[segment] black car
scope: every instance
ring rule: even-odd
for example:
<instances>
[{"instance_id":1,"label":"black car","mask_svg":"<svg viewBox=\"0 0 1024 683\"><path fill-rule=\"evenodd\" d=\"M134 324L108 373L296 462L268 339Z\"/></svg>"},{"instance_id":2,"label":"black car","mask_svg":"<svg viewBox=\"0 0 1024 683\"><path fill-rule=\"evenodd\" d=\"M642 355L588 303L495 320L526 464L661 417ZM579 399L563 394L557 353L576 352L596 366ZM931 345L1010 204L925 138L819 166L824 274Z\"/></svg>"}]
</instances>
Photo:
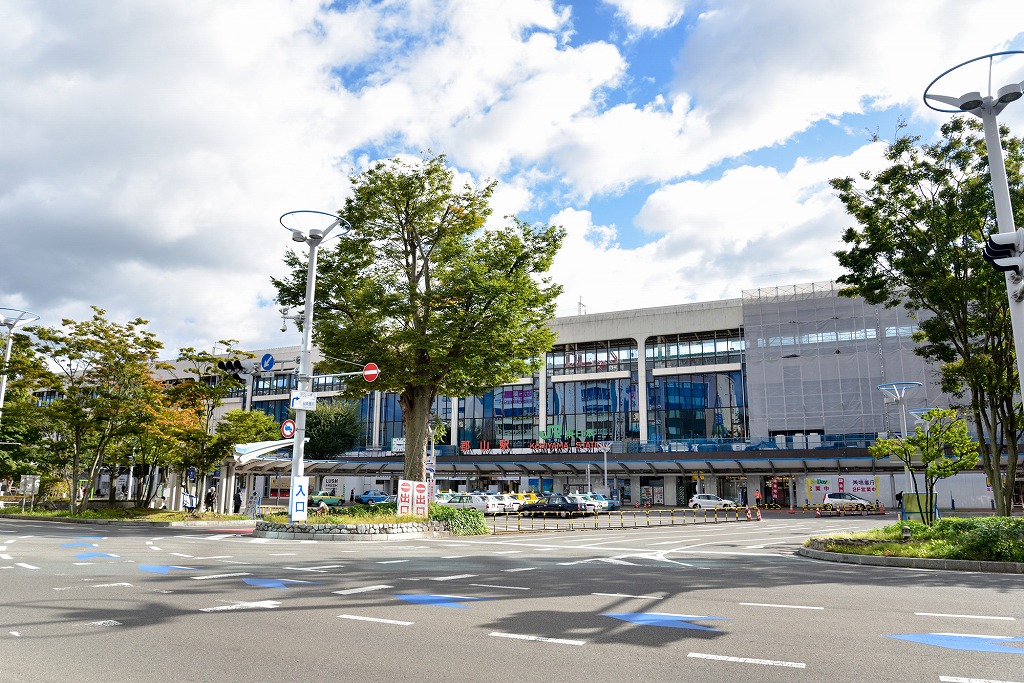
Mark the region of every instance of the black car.
<instances>
[{"instance_id":1,"label":"black car","mask_svg":"<svg viewBox=\"0 0 1024 683\"><path fill-rule=\"evenodd\" d=\"M571 500L564 496L555 495L540 498L537 502L524 505L520 508L519 513L523 515L535 516L554 515L566 517L577 514L582 514L585 512L580 503Z\"/></svg>"}]
</instances>

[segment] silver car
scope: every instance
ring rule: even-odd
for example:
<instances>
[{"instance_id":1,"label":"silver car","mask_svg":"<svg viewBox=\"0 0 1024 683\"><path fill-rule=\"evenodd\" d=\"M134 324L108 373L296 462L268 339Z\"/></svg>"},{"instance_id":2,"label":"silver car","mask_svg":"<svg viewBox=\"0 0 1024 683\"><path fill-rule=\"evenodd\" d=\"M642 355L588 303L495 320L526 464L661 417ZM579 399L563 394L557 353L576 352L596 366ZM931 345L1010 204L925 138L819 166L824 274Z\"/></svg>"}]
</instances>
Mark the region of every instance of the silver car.
<instances>
[{"instance_id":1,"label":"silver car","mask_svg":"<svg viewBox=\"0 0 1024 683\"><path fill-rule=\"evenodd\" d=\"M725 499L713 494L697 494L689 499L688 507L695 509L721 508L736 507L737 503L733 500Z\"/></svg>"}]
</instances>

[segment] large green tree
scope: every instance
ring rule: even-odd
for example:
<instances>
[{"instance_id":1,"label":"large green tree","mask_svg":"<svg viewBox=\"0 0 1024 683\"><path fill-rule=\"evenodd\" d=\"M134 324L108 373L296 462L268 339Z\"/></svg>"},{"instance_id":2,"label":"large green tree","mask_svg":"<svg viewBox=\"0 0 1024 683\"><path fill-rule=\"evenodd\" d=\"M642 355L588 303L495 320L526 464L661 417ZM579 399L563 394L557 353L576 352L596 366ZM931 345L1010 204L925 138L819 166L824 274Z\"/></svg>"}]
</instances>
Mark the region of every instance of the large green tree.
<instances>
[{"instance_id":1,"label":"large green tree","mask_svg":"<svg viewBox=\"0 0 1024 683\"><path fill-rule=\"evenodd\" d=\"M47 422L48 443L52 453L60 459L68 476L72 505L79 509L83 503L77 500L78 482L74 480L83 470L88 481L94 481L112 446L136 431L144 413L139 407L162 401L162 386L154 379L152 371L156 364L162 345L145 327L148 321L138 318L123 324L108 320L104 310L93 307L93 317L82 321L63 319L60 327L34 327L36 353L46 358L54 369L41 385L56 392L56 397L44 409ZM112 489L116 467L111 467Z\"/></svg>"},{"instance_id":2,"label":"large green tree","mask_svg":"<svg viewBox=\"0 0 1024 683\"><path fill-rule=\"evenodd\" d=\"M309 441L305 447L305 456L311 459L327 459L338 456L353 448L357 444L360 427L357 402L348 400L334 400L336 401L318 403L316 410L308 413L305 433Z\"/></svg>"},{"instance_id":3,"label":"large green tree","mask_svg":"<svg viewBox=\"0 0 1024 683\"><path fill-rule=\"evenodd\" d=\"M511 216L503 229L484 228L496 183L456 188L454 173L441 155L411 163L397 159L379 162L352 179L352 193L339 213L353 229L321 254L315 303L314 338L323 353L361 363L374 361L382 371L373 388L398 393L406 436L404 477L421 481L425 476L425 453L433 404L438 395L467 396L532 373L555 339L548 326L560 288L545 276L565 234L559 226L533 226ZM284 259L293 272L286 280L273 279L282 304L300 306L305 298L306 262L290 251ZM350 382L350 397L366 392L366 387ZM335 366L328 359L325 368L351 370Z\"/></svg>"},{"instance_id":4,"label":"large green tree","mask_svg":"<svg viewBox=\"0 0 1024 683\"><path fill-rule=\"evenodd\" d=\"M900 304L919 315L918 354L940 367L943 388L969 416L981 441L981 461L991 483L998 514L1010 515L1018 460L1017 446L1022 424L1019 388L1004 278L982 260L982 246L988 235L997 230L985 144L980 122L956 117L942 126L939 140L925 144L916 136L902 135L886 148L887 167L877 173L831 180L831 184L857 224L843 233L846 248L835 253L846 272L839 279L845 295L862 297L870 303L891 307ZM1001 133L1017 223L1022 218L1021 141L1003 129ZM1000 464L1005 450L1006 466Z\"/></svg>"}]
</instances>

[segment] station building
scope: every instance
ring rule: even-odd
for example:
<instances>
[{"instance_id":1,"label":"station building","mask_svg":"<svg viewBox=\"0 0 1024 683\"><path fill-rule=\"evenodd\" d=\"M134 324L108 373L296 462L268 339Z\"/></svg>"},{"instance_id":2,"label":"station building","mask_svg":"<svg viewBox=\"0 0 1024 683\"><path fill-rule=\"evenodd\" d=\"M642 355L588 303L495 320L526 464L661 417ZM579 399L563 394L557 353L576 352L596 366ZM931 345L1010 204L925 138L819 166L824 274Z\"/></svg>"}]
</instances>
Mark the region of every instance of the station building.
<instances>
[{"instance_id":1,"label":"station building","mask_svg":"<svg viewBox=\"0 0 1024 683\"><path fill-rule=\"evenodd\" d=\"M839 295L836 282L821 282L743 291L741 298L557 318L550 324L558 339L538 372L475 397L438 397L433 411L448 427L445 443L435 444L438 490L558 491L606 489L628 504L684 505L695 492L711 492L742 502L788 506L819 502L825 491L843 490L892 506L897 492L912 489L901 464L875 460L866 450L877 437L914 430L914 412L951 405L939 387L937 369L914 354L917 319L900 306L889 309ZM306 461L306 473L330 488L391 491L402 472L403 432L397 395L373 391L360 400L361 436L357 450L327 461ZM286 419L290 392L297 387L298 347L252 350L258 356L273 355L274 369L254 377L246 392L226 402L223 411L244 406ZM247 488L271 496L287 488L290 452L234 466ZM962 507L989 508L991 496L980 473L964 473L939 485L939 495ZM320 401L334 399L345 381L363 381L338 375L316 375L312 385ZM891 401L877 386L894 382L916 382L899 403Z\"/></svg>"}]
</instances>

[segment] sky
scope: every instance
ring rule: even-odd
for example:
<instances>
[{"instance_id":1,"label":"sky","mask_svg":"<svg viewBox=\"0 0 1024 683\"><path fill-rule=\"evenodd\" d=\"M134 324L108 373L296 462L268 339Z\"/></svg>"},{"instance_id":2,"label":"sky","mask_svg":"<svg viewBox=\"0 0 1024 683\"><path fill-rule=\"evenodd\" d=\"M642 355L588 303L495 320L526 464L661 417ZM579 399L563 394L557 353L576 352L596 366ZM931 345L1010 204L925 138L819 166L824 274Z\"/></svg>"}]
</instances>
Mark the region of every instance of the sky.
<instances>
[{"instance_id":1,"label":"sky","mask_svg":"<svg viewBox=\"0 0 1024 683\"><path fill-rule=\"evenodd\" d=\"M4 0L0 15L0 307L30 310L47 326L88 318L96 305L119 323L142 316L172 358L182 346L211 350L223 338L253 349L300 344L294 325L283 334L270 278L285 276L284 253L295 247L277 219L288 210L339 210L350 190L349 178L379 159L444 153L460 178L477 186L497 179L491 226L500 227L507 215L566 228L567 236L550 274L563 287L558 316L736 298L745 290L831 280L843 274L833 256L851 222L827 181L882 168L884 143L904 130L931 141L950 115L925 108L922 92L943 71L979 56L1024 48L1024 3L1019 0L572 0L291 0L103 0ZM990 87L987 62L978 62L945 76L933 92L955 96ZM997 61L991 87L1024 80L1024 54ZM1016 135L1024 135L1024 105L1010 105L999 118Z\"/></svg>"}]
</instances>

